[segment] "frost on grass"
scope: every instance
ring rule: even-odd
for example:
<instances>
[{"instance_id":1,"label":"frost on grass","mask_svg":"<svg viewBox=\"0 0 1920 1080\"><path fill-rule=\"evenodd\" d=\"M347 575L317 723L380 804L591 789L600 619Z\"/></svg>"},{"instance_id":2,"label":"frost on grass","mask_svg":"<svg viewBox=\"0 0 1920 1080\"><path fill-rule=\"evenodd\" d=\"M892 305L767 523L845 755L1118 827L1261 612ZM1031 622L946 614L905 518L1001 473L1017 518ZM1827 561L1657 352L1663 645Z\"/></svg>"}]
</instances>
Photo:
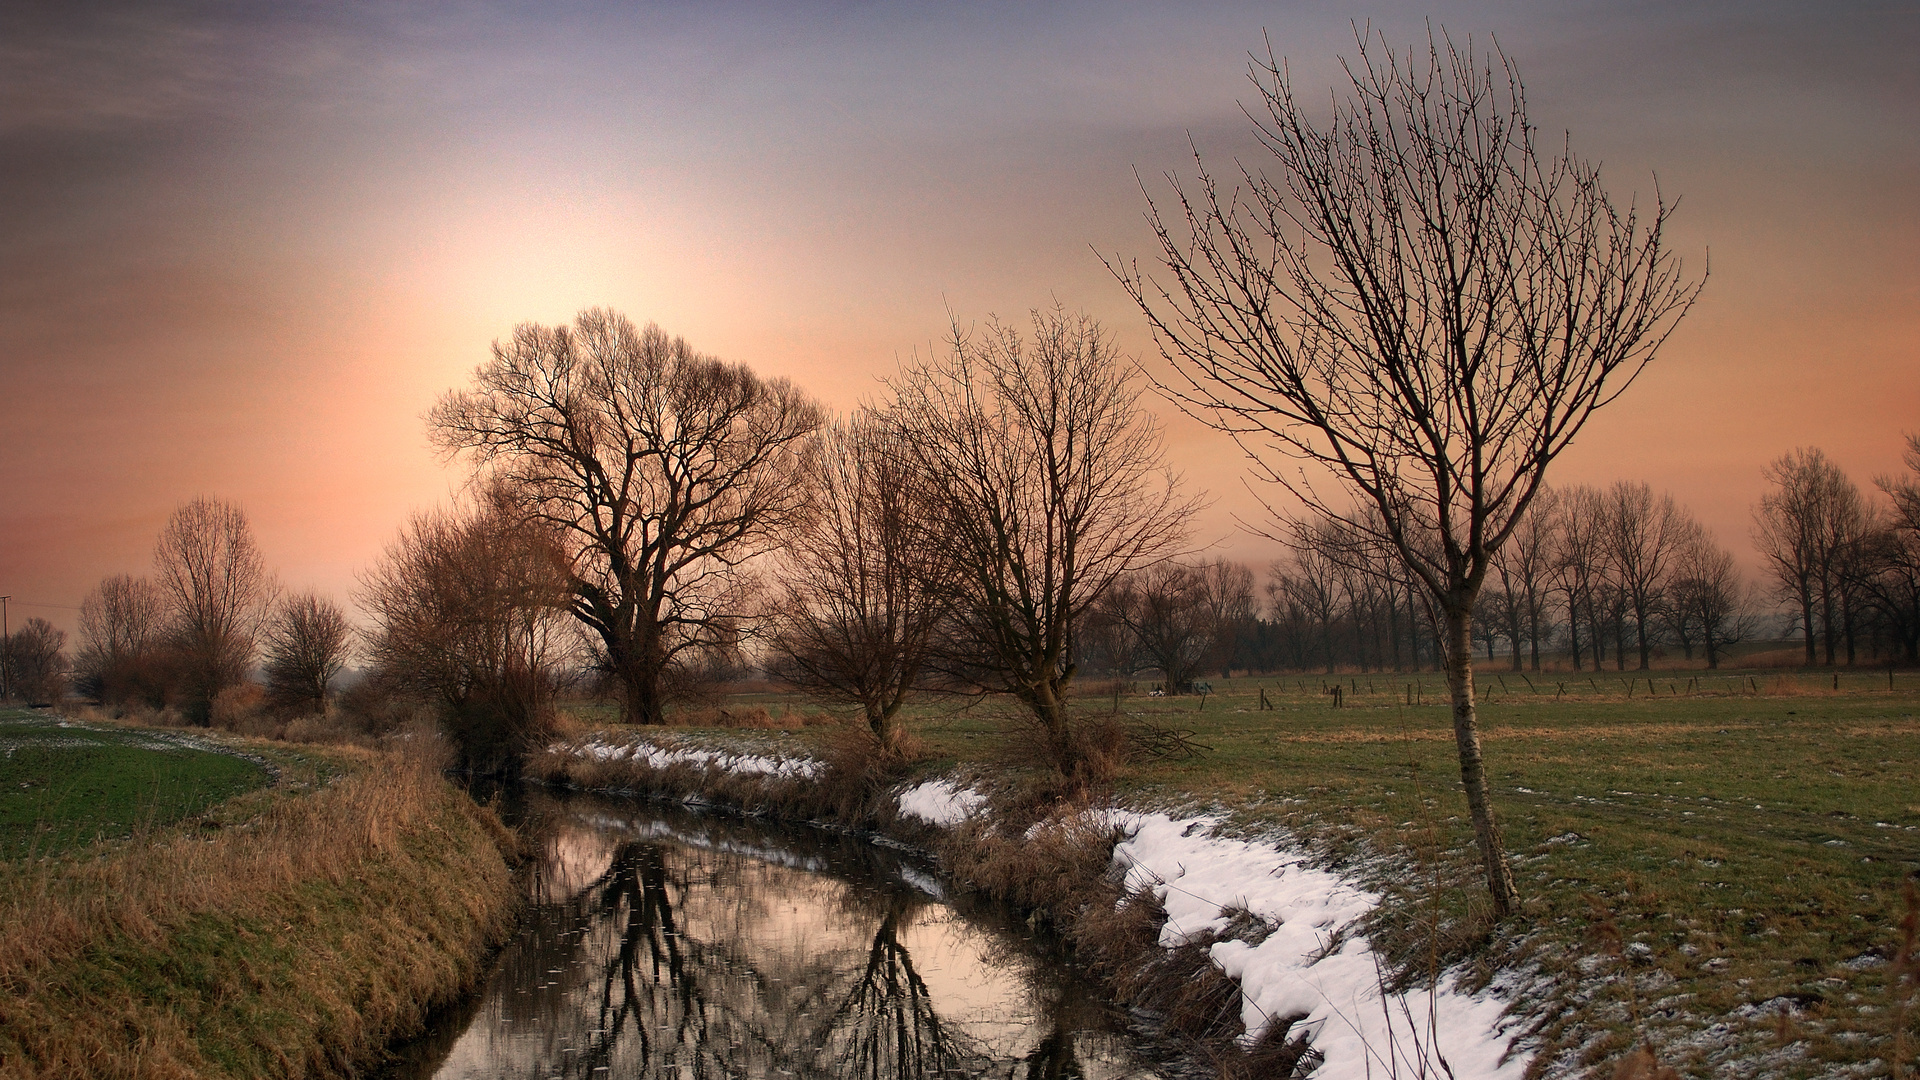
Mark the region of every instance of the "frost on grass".
<instances>
[{"instance_id":1,"label":"frost on grass","mask_svg":"<svg viewBox=\"0 0 1920 1080\"><path fill-rule=\"evenodd\" d=\"M1364 937L1349 931L1379 900L1378 896L1271 846L1213 836L1213 818L1175 820L1163 814L1130 815L1130 836L1115 849L1116 865L1125 868L1127 890L1148 886L1159 896L1168 915L1159 944L1172 948L1207 934L1227 934L1232 913L1243 911L1264 921L1272 930L1257 944L1231 937L1211 945L1211 960L1241 984L1247 1040L1254 1041L1272 1018L1304 1017L1291 1030L1310 1034L1312 1048L1324 1058L1315 1080L1446 1074L1459 1078L1519 1078L1528 1064L1522 1054L1508 1059L1502 1002L1490 995L1470 996L1444 984L1434 990L1382 995L1382 965Z\"/></svg>"},{"instance_id":2,"label":"frost on grass","mask_svg":"<svg viewBox=\"0 0 1920 1080\"><path fill-rule=\"evenodd\" d=\"M574 753L600 761L626 761L656 769L663 769L680 764L744 775L767 775L784 778L810 778L818 775L823 767L821 763L810 758L773 756L688 747L661 747L647 742L617 743L594 738L572 749Z\"/></svg>"},{"instance_id":3,"label":"frost on grass","mask_svg":"<svg viewBox=\"0 0 1920 1080\"><path fill-rule=\"evenodd\" d=\"M902 792L898 798L901 815L917 818L934 825L948 827L958 824L981 810L986 802L985 796L968 788L959 787L945 780L938 779L925 782Z\"/></svg>"}]
</instances>

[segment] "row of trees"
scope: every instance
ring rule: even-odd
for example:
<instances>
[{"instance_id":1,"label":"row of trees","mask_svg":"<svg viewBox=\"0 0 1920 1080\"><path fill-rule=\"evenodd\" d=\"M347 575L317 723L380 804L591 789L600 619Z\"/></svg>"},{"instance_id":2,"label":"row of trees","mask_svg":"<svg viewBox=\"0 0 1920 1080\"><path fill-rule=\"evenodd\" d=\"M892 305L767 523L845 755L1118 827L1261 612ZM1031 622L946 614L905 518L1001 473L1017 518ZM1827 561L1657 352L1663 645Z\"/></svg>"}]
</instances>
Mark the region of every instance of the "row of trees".
<instances>
[{"instance_id":1,"label":"row of trees","mask_svg":"<svg viewBox=\"0 0 1920 1080\"><path fill-rule=\"evenodd\" d=\"M1884 650L1920 662L1920 436L1909 435L1905 459L1909 475L1877 478L1876 486L1888 499L1887 505L1875 504L1819 449L1798 449L1769 464L1766 473L1773 486L1755 510L1755 539L1780 598L1793 606L1808 664L1856 663L1863 643L1876 656Z\"/></svg>"},{"instance_id":2,"label":"row of trees","mask_svg":"<svg viewBox=\"0 0 1920 1080\"><path fill-rule=\"evenodd\" d=\"M1698 652L1710 668L1718 667L1726 647L1751 635L1753 607L1732 555L1672 497L1639 482L1621 481L1604 490L1586 486L1542 490L1520 519L1508 543L1496 553L1473 617L1476 633L1492 660L1497 640L1505 639L1514 670L1540 670L1543 652L1564 652L1576 671L1590 662L1596 670L1610 659L1617 669L1647 670L1657 647L1676 644L1690 661ZM1329 609L1324 599L1337 585L1347 593L1356 574L1368 580L1363 596L1392 595L1397 578L1389 562L1369 553L1366 545L1327 525L1297 533L1295 568L1279 577L1276 593L1314 617ZM1414 620L1409 651L1419 656L1419 620ZM1365 615L1367 606L1349 604L1355 615Z\"/></svg>"},{"instance_id":3,"label":"row of trees","mask_svg":"<svg viewBox=\"0 0 1920 1080\"><path fill-rule=\"evenodd\" d=\"M234 505L199 497L174 511L156 541L153 576L114 575L103 580L82 600L78 652L71 667L81 693L113 706L174 707L194 723L208 724L216 697L245 683L263 652L268 698L276 707L296 711L324 710L329 683L343 669L352 642L345 614L331 601L311 593L283 596L259 551L244 513Z\"/></svg>"},{"instance_id":4,"label":"row of trees","mask_svg":"<svg viewBox=\"0 0 1920 1080\"><path fill-rule=\"evenodd\" d=\"M1789 608L1809 666L1895 658L1920 662L1920 436L1909 436L1907 476L1877 478L1885 503L1873 502L1818 449L1795 450L1766 466L1770 489L1755 507L1753 537L1767 576L1764 582L1744 581L1734 555L1670 496L1639 482L1542 490L1495 559L1474 613L1475 636L1491 661L1501 646L1514 671L1541 670L1544 655L1582 667L1647 670L1657 650L1673 648L1716 669L1731 646L1778 624L1763 612L1769 595ZM1196 670L1398 670L1440 665L1442 656L1433 612L1402 562L1370 532L1323 514L1295 522L1285 535L1289 551L1267 574L1264 611L1252 604L1251 572L1239 567L1237 602L1223 605L1217 582L1228 564L1160 567L1112 595L1114 617L1097 629L1085 652L1118 673L1157 668L1177 688Z\"/></svg>"},{"instance_id":5,"label":"row of trees","mask_svg":"<svg viewBox=\"0 0 1920 1080\"><path fill-rule=\"evenodd\" d=\"M493 716L505 745L535 737L568 639L552 619L564 612L633 723L658 723L675 683L760 645L792 683L858 704L882 745L895 745L899 704L919 687L1008 695L1032 721L1061 777L1080 782L1085 761L1070 709L1079 627L1115 583L1176 553L1193 504L1164 465L1158 429L1138 404L1139 387L1097 322L1057 310L1033 313L1030 334L994 320L975 333L956 327L944 351L904 366L888 400L835 424L792 386L697 353L682 340L597 309L567 327L522 326L476 374L474 388L447 396L429 418L440 446L472 462L485 496L465 514L416 520L367 580L376 664L455 713Z\"/></svg>"}]
</instances>

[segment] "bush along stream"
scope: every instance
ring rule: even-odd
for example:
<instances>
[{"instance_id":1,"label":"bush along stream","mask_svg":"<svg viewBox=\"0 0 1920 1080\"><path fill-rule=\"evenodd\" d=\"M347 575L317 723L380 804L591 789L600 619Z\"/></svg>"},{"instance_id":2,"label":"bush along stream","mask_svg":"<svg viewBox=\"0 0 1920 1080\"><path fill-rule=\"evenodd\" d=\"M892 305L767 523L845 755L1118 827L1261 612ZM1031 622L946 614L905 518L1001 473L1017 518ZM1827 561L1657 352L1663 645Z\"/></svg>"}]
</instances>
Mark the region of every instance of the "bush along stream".
<instances>
[{"instance_id":1,"label":"bush along stream","mask_svg":"<svg viewBox=\"0 0 1920 1080\"><path fill-rule=\"evenodd\" d=\"M743 742L682 736L601 733L556 744L529 762L528 777L555 786L720 805L749 814L861 832L932 853L951 889L1007 905L1070 944L1075 963L1098 975L1111 995L1157 1036L1219 1075L1349 1077L1436 1074L1443 1066L1457 1077L1518 1078L1526 1072L1528 1054L1511 1051L1503 1002L1491 993L1459 993L1444 976L1402 993L1357 927L1379 897L1276 846L1217 834L1216 818L1179 817L976 786L954 776L907 782L872 756L842 748L818 758L771 751Z\"/></svg>"}]
</instances>

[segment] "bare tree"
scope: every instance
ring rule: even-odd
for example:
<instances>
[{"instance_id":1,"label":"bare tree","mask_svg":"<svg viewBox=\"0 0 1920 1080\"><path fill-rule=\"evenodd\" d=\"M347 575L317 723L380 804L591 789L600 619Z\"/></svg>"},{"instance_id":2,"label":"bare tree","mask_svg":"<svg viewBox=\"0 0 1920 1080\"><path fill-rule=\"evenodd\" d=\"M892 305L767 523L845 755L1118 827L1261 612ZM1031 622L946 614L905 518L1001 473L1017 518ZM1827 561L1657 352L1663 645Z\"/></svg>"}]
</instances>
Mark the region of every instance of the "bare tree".
<instances>
[{"instance_id":1,"label":"bare tree","mask_svg":"<svg viewBox=\"0 0 1920 1080\"><path fill-rule=\"evenodd\" d=\"M281 709L326 712L329 685L344 667L352 645L352 632L344 613L334 602L311 591L287 598L279 604L264 629L265 674L269 700Z\"/></svg>"},{"instance_id":2,"label":"bare tree","mask_svg":"<svg viewBox=\"0 0 1920 1080\"><path fill-rule=\"evenodd\" d=\"M277 589L256 544L244 513L237 506L202 496L176 509L156 542L155 559L158 584L168 603L167 616L177 698L190 719L203 725L210 721L212 698L222 690L245 680L254 659L257 633Z\"/></svg>"},{"instance_id":3,"label":"bare tree","mask_svg":"<svg viewBox=\"0 0 1920 1080\"><path fill-rule=\"evenodd\" d=\"M1618 481L1607 493L1604 541L1605 557L1621 592L1621 611L1633 615L1638 651L1638 670L1649 670L1656 623L1666 601L1665 589L1674 559L1698 527L1668 494L1656 496L1645 482ZM1624 640L1616 643L1624 660Z\"/></svg>"},{"instance_id":4,"label":"bare tree","mask_svg":"<svg viewBox=\"0 0 1920 1080\"><path fill-rule=\"evenodd\" d=\"M567 614L569 576L563 555L550 536L520 516L505 497L493 495L468 512L424 514L415 518L363 579L359 602L375 619L367 643L377 679L438 705L444 727L460 750L462 767L479 773L513 772L521 755L536 747L549 728L553 696L572 656L573 625Z\"/></svg>"},{"instance_id":5,"label":"bare tree","mask_svg":"<svg viewBox=\"0 0 1920 1080\"><path fill-rule=\"evenodd\" d=\"M909 449L935 517L931 523L958 564L953 591L956 652L944 666L982 691L1009 693L1041 727L1053 765L1072 781L1084 763L1070 724L1069 697L1076 670L1075 629L1094 602L1118 577L1175 553L1195 503L1178 495L1176 477L1165 468L1159 429L1139 407L1137 386L1105 331L1089 317L1056 310L1032 312L1032 338L995 319L971 336L955 324L947 353L907 366L893 383L896 401L887 415Z\"/></svg>"},{"instance_id":6,"label":"bare tree","mask_svg":"<svg viewBox=\"0 0 1920 1080\"><path fill-rule=\"evenodd\" d=\"M1551 575L1558 493L1550 488L1543 488L1535 497L1509 542L1495 553L1494 564L1506 599L1505 614L1515 645L1512 663L1513 671L1522 670L1522 655L1518 643L1523 632L1529 643L1529 662L1532 672L1541 671L1541 640L1546 629L1549 583Z\"/></svg>"},{"instance_id":7,"label":"bare tree","mask_svg":"<svg viewBox=\"0 0 1920 1080\"><path fill-rule=\"evenodd\" d=\"M80 650L75 665L79 692L112 707L137 699L155 707L163 703L164 683L157 666L163 642L164 597L150 579L121 574L103 579L82 601L79 620Z\"/></svg>"},{"instance_id":8,"label":"bare tree","mask_svg":"<svg viewBox=\"0 0 1920 1080\"><path fill-rule=\"evenodd\" d=\"M8 668L6 683L19 698L29 705L56 705L65 697L67 666L65 652L66 633L40 617L31 617L8 639L5 655Z\"/></svg>"},{"instance_id":9,"label":"bare tree","mask_svg":"<svg viewBox=\"0 0 1920 1080\"><path fill-rule=\"evenodd\" d=\"M900 732L896 717L902 703L920 681L949 605L953 563L921 500L925 488L915 483L911 455L896 431L867 414L823 430L811 459L810 481L817 499L814 513L790 533L784 545L783 587L770 643L780 658L775 671L804 690L860 704L869 729L885 748L896 746Z\"/></svg>"},{"instance_id":10,"label":"bare tree","mask_svg":"<svg viewBox=\"0 0 1920 1080\"><path fill-rule=\"evenodd\" d=\"M1272 55L1251 70L1265 107L1254 128L1278 176L1243 168L1231 187L1201 169L1196 192L1174 183L1179 213L1150 209L1169 283L1115 266L1178 374L1167 390L1194 414L1237 436L1262 478L1393 547L1442 615L1456 741L1468 802L1496 911L1511 914L1517 902L1490 801L1476 721L1470 647L1472 611L1493 558L1521 522L1551 463L1597 409L1614 400L1652 357L1700 289L1661 240L1672 206L1658 197L1649 215L1614 205L1601 186L1598 167L1537 139L1516 68L1503 53L1461 50L1443 36L1403 55L1362 35L1347 94L1318 127ZM1313 475L1330 475L1379 512L1376 524L1317 492Z\"/></svg>"},{"instance_id":11,"label":"bare tree","mask_svg":"<svg viewBox=\"0 0 1920 1080\"><path fill-rule=\"evenodd\" d=\"M652 724L663 720L663 680L673 668L708 651L738 644L755 591L742 566L807 509L806 440L823 419L819 408L785 380L762 380L745 367L705 356L651 324L639 329L618 313L594 308L580 314L571 327L520 326L476 372L474 389L447 394L428 417L434 441L449 454L465 453L508 485L523 513L551 529L570 565L572 613L599 638L606 667L622 686L627 721Z\"/></svg>"},{"instance_id":12,"label":"bare tree","mask_svg":"<svg viewBox=\"0 0 1920 1080\"><path fill-rule=\"evenodd\" d=\"M1602 549L1606 507L1599 492L1582 484L1557 494L1550 576L1564 598L1570 651L1574 670L1581 670L1583 650L1579 631L1583 620L1589 628L1596 672L1601 662L1599 594L1604 591Z\"/></svg>"},{"instance_id":13,"label":"bare tree","mask_svg":"<svg viewBox=\"0 0 1920 1080\"><path fill-rule=\"evenodd\" d=\"M1745 591L1732 554L1718 545L1706 530L1697 527L1691 530L1676 551L1669 588L1674 617L1698 633L1709 669L1718 669L1724 647L1742 640L1749 632Z\"/></svg>"},{"instance_id":14,"label":"bare tree","mask_svg":"<svg viewBox=\"0 0 1920 1080\"><path fill-rule=\"evenodd\" d=\"M1100 598L1098 611L1127 629L1136 668L1157 668L1162 674L1166 692L1176 694L1188 692L1204 661L1212 654L1219 625L1209 601L1204 570L1166 561L1120 577Z\"/></svg>"},{"instance_id":15,"label":"bare tree","mask_svg":"<svg viewBox=\"0 0 1920 1080\"><path fill-rule=\"evenodd\" d=\"M1872 548L1873 573L1867 579L1868 588L1884 622L1909 662L1920 662L1920 435L1909 434L1903 456L1908 474L1876 477L1875 484L1892 502L1891 514Z\"/></svg>"},{"instance_id":16,"label":"bare tree","mask_svg":"<svg viewBox=\"0 0 1920 1080\"><path fill-rule=\"evenodd\" d=\"M1867 530L1866 509L1855 486L1821 450L1800 448L1768 464L1763 473L1773 486L1755 509L1754 541L1767 563L1779 593L1797 606L1808 667L1816 664L1816 627L1825 647L1826 664L1835 663L1838 610L1842 603L1847 559Z\"/></svg>"},{"instance_id":17,"label":"bare tree","mask_svg":"<svg viewBox=\"0 0 1920 1080\"><path fill-rule=\"evenodd\" d=\"M1235 650L1239 640L1247 631L1254 619L1254 575L1247 566L1220 557L1196 567L1200 580L1201 599L1212 627L1212 644L1204 661L1210 668L1218 670L1223 678L1229 676L1236 659Z\"/></svg>"}]
</instances>

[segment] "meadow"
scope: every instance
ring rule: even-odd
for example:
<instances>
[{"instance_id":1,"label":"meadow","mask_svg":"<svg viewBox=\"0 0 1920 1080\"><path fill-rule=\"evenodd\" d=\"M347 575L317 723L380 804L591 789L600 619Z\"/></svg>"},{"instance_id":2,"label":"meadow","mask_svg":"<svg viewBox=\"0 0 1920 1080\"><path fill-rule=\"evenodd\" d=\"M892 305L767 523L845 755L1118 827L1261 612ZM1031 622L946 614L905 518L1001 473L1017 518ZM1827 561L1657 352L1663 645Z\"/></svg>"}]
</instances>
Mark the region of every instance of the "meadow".
<instances>
[{"instance_id":1,"label":"meadow","mask_svg":"<svg viewBox=\"0 0 1920 1080\"><path fill-rule=\"evenodd\" d=\"M218 803L268 783L271 775L260 761L199 747L175 734L92 728L66 723L47 713L19 709L0 712L0 860L58 854L102 838L131 839L136 833L171 826Z\"/></svg>"},{"instance_id":2,"label":"meadow","mask_svg":"<svg viewBox=\"0 0 1920 1080\"><path fill-rule=\"evenodd\" d=\"M1354 674L1216 679L1208 696L1152 697L1149 683L1086 686L1082 712L1119 718L1161 753L1136 756L1115 784L1112 797L1135 808L1212 814L1230 834L1281 839L1370 885L1386 898L1367 930L1409 983L1449 967L1477 984L1496 983L1530 1027L1542 1070L1563 1074L1603 1065L1642 1040L1685 1075L1812 1076L1847 1070L1884 1075L1897 1016L1911 1029L1917 1010L1899 1011L1891 975L1907 908L1902 884L1920 864L1920 673L1755 671L1480 675L1482 736L1505 840L1524 899L1523 917L1497 923L1486 909L1460 787L1444 687L1436 674ZM1003 704L922 701L908 723L926 746L920 769L1002 780L1026 767ZM772 692L731 696L720 706L686 714L687 736L823 749L833 730L808 702Z\"/></svg>"}]
</instances>

